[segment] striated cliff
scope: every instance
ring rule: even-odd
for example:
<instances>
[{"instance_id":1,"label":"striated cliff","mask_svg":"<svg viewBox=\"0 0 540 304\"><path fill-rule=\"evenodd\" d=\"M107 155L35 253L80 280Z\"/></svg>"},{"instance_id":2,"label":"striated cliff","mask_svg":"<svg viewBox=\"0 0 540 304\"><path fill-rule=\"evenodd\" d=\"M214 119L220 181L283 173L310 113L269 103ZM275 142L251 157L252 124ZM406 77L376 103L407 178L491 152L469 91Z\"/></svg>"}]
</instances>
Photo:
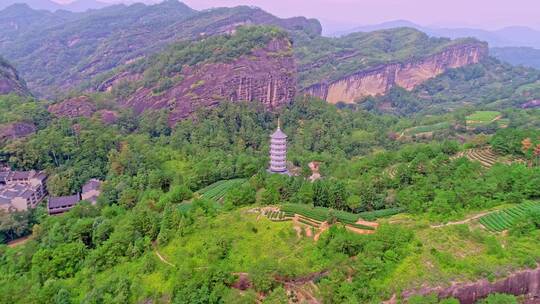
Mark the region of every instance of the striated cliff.
<instances>
[{"instance_id":1,"label":"striated cliff","mask_svg":"<svg viewBox=\"0 0 540 304\"><path fill-rule=\"evenodd\" d=\"M512 294L517 296L522 295L533 298L540 297L540 266L535 269L529 269L516 272L503 279L492 282L485 279L479 281L468 283L456 283L449 287L444 288L442 287L424 288L420 290L414 290L403 292L402 297L406 300L415 295L422 295L437 294L440 299L449 298L457 298L461 304L473 304L493 293L501 293ZM387 304L393 304L398 303L395 296L390 300L383 303Z\"/></svg>"},{"instance_id":2,"label":"striated cliff","mask_svg":"<svg viewBox=\"0 0 540 304\"><path fill-rule=\"evenodd\" d=\"M159 93L155 93L156 86L139 88L130 96L120 101L121 106L132 108L137 115L148 109L169 109L169 120L171 125L193 113L197 108L214 106L223 101L235 102L240 101L261 102L269 111L291 102L296 92L296 67L292 52L292 44L288 38L277 38L272 40L264 47L256 49L247 54L225 62L217 62L203 63L192 66L184 66L179 74L175 75L173 79L180 79L169 88Z\"/></svg>"},{"instance_id":3,"label":"striated cliff","mask_svg":"<svg viewBox=\"0 0 540 304\"><path fill-rule=\"evenodd\" d=\"M383 95L391 88L395 86L399 86L411 91L418 85L431 78L435 77L449 69L462 67L468 65L477 63L488 56L488 49L486 44L479 42L468 42L464 44L458 44L449 46L437 53L420 59L413 59L400 62L385 64L372 68L360 71L332 82L316 84L305 89L304 93L316 96L334 104L339 102L352 103L364 97L368 96Z\"/></svg>"}]
</instances>

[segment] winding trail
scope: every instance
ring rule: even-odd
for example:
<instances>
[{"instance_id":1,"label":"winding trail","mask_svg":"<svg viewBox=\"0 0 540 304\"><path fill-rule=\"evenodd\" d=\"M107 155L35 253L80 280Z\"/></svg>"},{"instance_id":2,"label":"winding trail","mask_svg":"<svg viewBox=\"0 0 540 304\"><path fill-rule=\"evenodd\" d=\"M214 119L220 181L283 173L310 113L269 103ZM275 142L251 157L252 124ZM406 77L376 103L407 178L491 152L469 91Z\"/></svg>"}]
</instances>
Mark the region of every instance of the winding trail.
<instances>
[{"instance_id":1,"label":"winding trail","mask_svg":"<svg viewBox=\"0 0 540 304\"><path fill-rule=\"evenodd\" d=\"M7 243L7 246L11 248L17 247L17 246L25 244L26 242L30 240L31 236L32 235L27 235L29 236L22 237L18 239L13 240Z\"/></svg>"},{"instance_id":2,"label":"winding trail","mask_svg":"<svg viewBox=\"0 0 540 304\"><path fill-rule=\"evenodd\" d=\"M168 265L172 267L176 267L175 265L171 263L166 259L162 256L158 250L158 248L156 243L155 240L152 244L154 248L155 251L154 251L156 255L159 259L159 260Z\"/></svg>"},{"instance_id":3,"label":"winding trail","mask_svg":"<svg viewBox=\"0 0 540 304\"><path fill-rule=\"evenodd\" d=\"M491 213L496 212L496 210L491 211L483 212L463 220L459 221L444 223L446 224L432 225L429 227L433 228L439 228L454 225L458 225L465 224L469 222L480 218Z\"/></svg>"}]
</instances>

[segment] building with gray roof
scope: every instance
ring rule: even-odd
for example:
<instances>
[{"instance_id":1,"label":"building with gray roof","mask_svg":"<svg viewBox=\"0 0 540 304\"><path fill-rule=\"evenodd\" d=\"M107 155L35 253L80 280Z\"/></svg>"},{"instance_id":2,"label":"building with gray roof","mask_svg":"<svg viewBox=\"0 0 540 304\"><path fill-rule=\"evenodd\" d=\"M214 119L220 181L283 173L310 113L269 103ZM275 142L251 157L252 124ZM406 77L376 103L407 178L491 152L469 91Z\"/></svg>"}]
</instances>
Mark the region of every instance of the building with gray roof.
<instances>
[{"instance_id":1,"label":"building with gray roof","mask_svg":"<svg viewBox=\"0 0 540 304\"><path fill-rule=\"evenodd\" d=\"M45 184L47 176L45 173L33 171L0 171L0 209L1 209L7 212L18 211L25 211L31 208L35 208L47 195L46 184Z\"/></svg>"}]
</instances>

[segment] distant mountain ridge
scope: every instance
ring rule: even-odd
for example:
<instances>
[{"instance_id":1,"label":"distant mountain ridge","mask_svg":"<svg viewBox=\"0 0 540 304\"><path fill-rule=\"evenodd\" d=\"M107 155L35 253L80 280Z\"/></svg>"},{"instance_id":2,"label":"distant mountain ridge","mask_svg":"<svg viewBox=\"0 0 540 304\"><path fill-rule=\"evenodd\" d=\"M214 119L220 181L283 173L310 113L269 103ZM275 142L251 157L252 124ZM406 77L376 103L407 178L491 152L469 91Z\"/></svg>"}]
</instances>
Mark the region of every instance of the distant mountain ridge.
<instances>
[{"instance_id":1,"label":"distant mountain ridge","mask_svg":"<svg viewBox=\"0 0 540 304\"><path fill-rule=\"evenodd\" d=\"M107 3L94 0L77 0L73 2L66 4L60 4L50 0L3 0L0 4L0 10L15 4L25 4L34 9L42 10L46 10L52 12L59 10L64 10L74 12L83 12L90 9L99 9L112 5Z\"/></svg>"},{"instance_id":2,"label":"distant mountain ridge","mask_svg":"<svg viewBox=\"0 0 540 304\"><path fill-rule=\"evenodd\" d=\"M439 28L422 26L412 22L404 20L396 20L373 25L362 26L356 27L350 30L338 32L332 35L337 36L359 31L363 32L400 27L409 27L414 28L426 33L431 36L440 37L445 37L453 39L471 37L488 42L490 47L530 47L540 49L540 31L531 28L519 26L506 27L499 30L492 31L472 28Z\"/></svg>"},{"instance_id":3,"label":"distant mountain ridge","mask_svg":"<svg viewBox=\"0 0 540 304\"><path fill-rule=\"evenodd\" d=\"M111 71L117 67L158 52L175 41L196 40L213 35L233 32L239 25L272 25L291 31L303 31L310 35L320 35L322 28L317 20L300 17L281 19L257 8L244 6L197 11L178 1L170 0L154 5L135 4L131 5L116 5L97 10L93 10L82 13L75 13L64 11L51 12L34 10L26 5L14 5L0 12L0 53L20 68L20 72L27 81L30 88L42 96L56 96L58 91L67 91L76 87L102 73Z\"/></svg>"},{"instance_id":4,"label":"distant mountain ridge","mask_svg":"<svg viewBox=\"0 0 540 304\"><path fill-rule=\"evenodd\" d=\"M509 63L515 65L520 65L540 69L540 49L538 49L527 47L499 47L490 49L490 55L498 59Z\"/></svg>"}]
</instances>

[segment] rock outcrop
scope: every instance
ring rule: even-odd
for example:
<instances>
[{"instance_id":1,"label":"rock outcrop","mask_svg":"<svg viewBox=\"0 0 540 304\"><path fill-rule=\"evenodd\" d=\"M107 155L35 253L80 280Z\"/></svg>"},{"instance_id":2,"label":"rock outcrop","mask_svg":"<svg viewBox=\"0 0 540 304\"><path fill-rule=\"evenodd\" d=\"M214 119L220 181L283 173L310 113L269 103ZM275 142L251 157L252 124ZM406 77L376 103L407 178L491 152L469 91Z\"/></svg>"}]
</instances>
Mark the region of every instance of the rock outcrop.
<instances>
[{"instance_id":1,"label":"rock outcrop","mask_svg":"<svg viewBox=\"0 0 540 304\"><path fill-rule=\"evenodd\" d=\"M19 76L17 71L8 63L4 59L0 57L0 95L8 94L13 93L21 95L30 95L25 83Z\"/></svg>"},{"instance_id":2,"label":"rock outcrop","mask_svg":"<svg viewBox=\"0 0 540 304\"><path fill-rule=\"evenodd\" d=\"M479 300L486 297L490 294L497 293L503 293L516 295L524 295L530 297L540 297L540 266L535 269L530 269L517 272L504 279L493 282L484 279L476 282L468 283L458 283L446 288L441 287L431 288L425 288L419 291L408 291L403 293L402 298L407 299L414 295L422 295L437 294L441 299L453 297L459 300L461 304L474 304ZM391 304L396 303L395 298L384 303Z\"/></svg>"},{"instance_id":3,"label":"rock outcrop","mask_svg":"<svg viewBox=\"0 0 540 304\"><path fill-rule=\"evenodd\" d=\"M540 99L536 99L524 103L519 106L523 109L534 108L536 108L540 107Z\"/></svg>"},{"instance_id":4,"label":"rock outcrop","mask_svg":"<svg viewBox=\"0 0 540 304\"><path fill-rule=\"evenodd\" d=\"M362 98L368 96L383 95L391 88L395 86L399 86L408 90L412 90L421 83L442 73L451 68L457 68L477 63L488 56L488 49L486 44L478 42L450 46L435 54L421 59L416 59L398 63L391 63L358 72L330 83L323 83L314 85L305 89L303 92L315 96L334 104L340 102L349 103L353 103Z\"/></svg>"},{"instance_id":5,"label":"rock outcrop","mask_svg":"<svg viewBox=\"0 0 540 304\"><path fill-rule=\"evenodd\" d=\"M88 97L84 96L73 98L48 106L48 111L55 116L59 118L70 118L87 117L91 117L96 111L95 105Z\"/></svg>"},{"instance_id":6,"label":"rock outcrop","mask_svg":"<svg viewBox=\"0 0 540 304\"><path fill-rule=\"evenodd\" d=\"M192 66L185 66L177 77L181 80L165 91L159 94L153 93L152 88L140 88L132 95L119 103L123 106L132 108L137 115L148 109L169 109L169 121L171 125L193 113L198 107L212 107L223 101L235 102L240 101L260 102L270 111L292 101L296 91L296 67L292 52L292 43L287 39L273 39L266 47L254 50L248 55L240 57L230 62L218 63L209 63Z\"/></svg>"},{"instance_id":7,"label":"rock outcrop","mask_svg":"<svg viewBox=\"0 0 540 304\"><path fill-rule=\"evenodd\" d=\"M96 112L98 116L103 124L110 125L116 123L118 119L118 115L119 116L117 112L109 110L101 110L97 112Z\"/></svg>"},{"instance_id":8,"label":"rock outcrop","mask_svg":"<svg viewBox=\"0 0 540 304\"><path fill-rule=\"evenodd\" d=\"M0 125L0 142L16 139L23 138L36 132L36 128L34 124L25 122L16 122Z\"/></svg>"}]
</instances>

